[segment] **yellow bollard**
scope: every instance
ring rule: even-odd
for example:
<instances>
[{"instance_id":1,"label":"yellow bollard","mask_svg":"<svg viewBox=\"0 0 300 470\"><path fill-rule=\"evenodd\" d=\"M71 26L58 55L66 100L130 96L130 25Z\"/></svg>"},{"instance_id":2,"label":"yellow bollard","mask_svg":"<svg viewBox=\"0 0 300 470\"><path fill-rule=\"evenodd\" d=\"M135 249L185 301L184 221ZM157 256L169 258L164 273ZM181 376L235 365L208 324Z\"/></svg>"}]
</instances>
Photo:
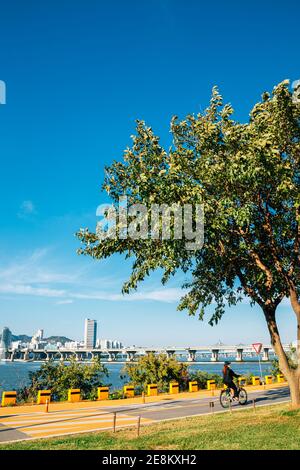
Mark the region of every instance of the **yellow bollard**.
<instances>
[{"instance_id":1,"label":"yellow bollard","mask_svg":"<svg viewBox=\"0 0 300 470\"><path fill-rule=\"evenodd\" d=\"M158 394L158 388L157 384L148 384L147 387L147 395L150 396L157 396Z\"/></svg>"},{"instance_id":2,"label":"yellow bollard","mask_svg":"<svg viewBox=\"0 0 300 470\"><path fill-rule=\"evenodd\" d=\"M266 375L265 378L265 384L272 384L273 382L273 376L271 375Z\"/></svg>"},{"instance_id":3,"label":"yellow bollard","mask_svg":"<svg viewBox=\"0 0 300 470\"><path fill-rule=\"evenodd\" d=\"M79 402L80 400L80 389L69 389L68 392L68 402Z\"/></svg>"},{"instance_id":4,"label":"yellow bollard","mask_svg":"<svg viewBox=\"0 0 300 470\"><path fill-rule=\"evenodd\" d=\"M39 390L38 393L37 404L44 404L48 401L49 403L51 400L51 390Z\"/></svg>"},{"instance_id":5,"label":"yellow bollard","mask_svg":"<svg viewBox=\"0 0 300 470\"><path fill-rule=\"evenodd\" d=\"M126 385L128 386L124 386L124 397L126 398L130 398L134 397L135 393L134 388L134 386Z\"/></svg>"},{"instance_id":6,"label":"yellow bollard","mask_svg":"<svg viewBox=\"0 0 300 470\"><path fill-rule=\"evenodd\" d=\"M197 392L198 390L198 385L197 381L190 381L189 384L189 392Z\"/></svg>"},{"instance_id":7,"label":"yellow bollard","mask_svg":"<svg viewBox=\"0 0 300 470\"><path fill-rule=\"evenodd\" d=\"M285 376L284 378L283 374L277 374L277 382L280 383L285 382Z\"/></svg>"},{"instance_id":8,"label":"yellow bollard","mask_svg":"<svg viewBox=\"0 0 300 470\"><path fill-rule=\"evenodd\" d=\"M260 385L260 377L256 376L253 376L252 379L252 385Z\"/></svg>"},{"instance_id":9,"label":"yellow bollard","mask_svg":"<svg viewBox=\"0 0 300 470\"><path fill-rule=\"evenodd\" d=\"M240 387L246 385L246 377L240 376L242 377L238 377L238 383Z\"/></svg>"},{"instance_id":10,"label":"yellow bollard","mask_svg":"<svg viewBox=\"0 0 300 470\"><path fill-rule=\"evenodd\" d=\"M211 391L216 389L216 384L215 380L208 380L207 383L207 390L211 390Z\"/></svg>"},{"instance_id":11,"label":"yellow bollard","mask_svg":"<svg viewBox=\"0 0 300 470\"><path fill-rule=\"evenodd\" d=\"M107 387L102 386L104 387L98 387L98 400L107 400L109 397L109 387L105 386Z\"/></svg>"},{"instance_id":12,"label":"yellow bollard","mask_svg":"<svg viewBox=\"0 0 300 470\"><path fill-rule=\"evenodd\" d=\"M178 394L179 392L179 384L176 382L171 382L169 385L169 393L172 394Z\"/></svg>"},{"instance_id":13,"label":"yellow bollard","mask_svg":"<svg viewBox=\"0 0 300 470\"><path fill-rule=\"evenodd\" d=\"M5 406L16 405L16 400L17 392L15 391L8 391L2 393L2 406Z\"/></svg>"}]
</instances>

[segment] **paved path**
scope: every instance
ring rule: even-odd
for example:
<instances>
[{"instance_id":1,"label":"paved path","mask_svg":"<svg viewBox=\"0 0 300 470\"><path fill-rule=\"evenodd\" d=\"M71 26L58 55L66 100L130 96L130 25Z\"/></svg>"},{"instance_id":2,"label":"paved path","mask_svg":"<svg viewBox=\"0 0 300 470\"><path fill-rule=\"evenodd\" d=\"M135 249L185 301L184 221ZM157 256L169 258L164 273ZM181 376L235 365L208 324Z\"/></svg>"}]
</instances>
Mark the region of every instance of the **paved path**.
<instances>
[{"instance_id":1,"label":"paved path","mask_svg":"<svg viewBox=\"0 0 300 470\"><path fill-rule=\"evenodd\" d=\"M130 403L120 406L103 406L93 403L72 404L72 408L68 408L66 404L64 409L55 409L47 414L40 408L36 411L27 412L28 408L23 408L23 413L19 408L0 409L0 442L4 442L57 436L84 432L112 430L114 417L116 411L116 429L137 424L138 416L141 416L141 424L148 424L164 420L180 418L210 413L209 403L214 401L214 412L224 411L219 402L219 390L214 397L210 396L194 397L167 396L162 399L146 403ZM277 403L290 400L288 387L279 387L265 390L256 390L248 393L249 404L242 407L238 404L233 405L233 409L250 407L254 398L257 406Z\"/></svg>"},{"instance_id":2,"label":"paved path","mask_svg":"<svg viewBox=\"0 0 300 470\"><path fill-rule=\"evenodd\" d=\"M156 421L180 418L204 414L211 413L210 402L214 402L214 412L220 412L227 411L222 408L219 401L219 392L213 397L206 397L199 399L184 399L186 400L177 399L162 403L163 402L154 403L147 405L136 405L133 407L117 407L112 409L113 411L130 413L131 416L135 415L135 416L139 415L143 418L147 418ZM256 406L269 405L291 400L288 387L283 388L279 388L259 391L249 392L248 390L248 404L243 406L242 406L237 403L232 404L232 409L244 409L253 406L253 399L255 399Z\"/></svg>"}]
</instances>

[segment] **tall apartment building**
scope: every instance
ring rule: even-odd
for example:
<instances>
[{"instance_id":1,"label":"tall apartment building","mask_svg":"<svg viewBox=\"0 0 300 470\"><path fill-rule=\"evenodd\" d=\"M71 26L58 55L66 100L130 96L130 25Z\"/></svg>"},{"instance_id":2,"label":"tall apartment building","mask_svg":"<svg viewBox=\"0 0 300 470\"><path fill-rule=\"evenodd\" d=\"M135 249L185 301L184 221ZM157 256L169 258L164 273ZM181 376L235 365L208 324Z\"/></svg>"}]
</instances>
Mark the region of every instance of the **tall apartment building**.
<instances>
[{"instance_id":1,"label":"tall apartment building","mask_svg":"<svg viewBox=\"0 0 300 470\"><path fill-rule=\"evenodd\" d=\"M97 327L97 320L87 319L86 318L85 323L84 340L85 348L92 349L96 347Z\"/></svg>"},{"instance_id":2,"label":"tall apartment building","mask_svg":"<svg viewBox=\"0 0 300 470\"><path fill-rule=\"evenodd\" d=\"M1 347L3 349L7 349L11 347L12 338L12 334L8 327L4 327L2 331L0 348Z\"/></svg>"}]
</instances>

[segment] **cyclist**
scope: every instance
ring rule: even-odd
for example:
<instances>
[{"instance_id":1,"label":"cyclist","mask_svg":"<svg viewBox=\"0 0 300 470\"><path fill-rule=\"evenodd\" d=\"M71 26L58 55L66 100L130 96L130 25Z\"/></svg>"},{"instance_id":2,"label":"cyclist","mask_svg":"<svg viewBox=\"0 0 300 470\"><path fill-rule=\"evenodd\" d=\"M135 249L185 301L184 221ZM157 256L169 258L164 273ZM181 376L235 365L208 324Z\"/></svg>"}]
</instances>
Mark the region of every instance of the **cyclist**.
<instances>
[{"instance_id":1,"label":"cyclist","mask_svg":"<svg viewBox=\"0 0 300 470\"><path fill-rule=\"evenodd\" d=\"M238 398L238 390L234 382L233 383L233 378L237 378L241 376L240 375L235 373L230 367L229 367L231 363L229 361L225 361L224 364L223 371L222 369L223 375L223 381L226 386L234 391L234 395L233 398Z\"/></svg>"}]
</instances>

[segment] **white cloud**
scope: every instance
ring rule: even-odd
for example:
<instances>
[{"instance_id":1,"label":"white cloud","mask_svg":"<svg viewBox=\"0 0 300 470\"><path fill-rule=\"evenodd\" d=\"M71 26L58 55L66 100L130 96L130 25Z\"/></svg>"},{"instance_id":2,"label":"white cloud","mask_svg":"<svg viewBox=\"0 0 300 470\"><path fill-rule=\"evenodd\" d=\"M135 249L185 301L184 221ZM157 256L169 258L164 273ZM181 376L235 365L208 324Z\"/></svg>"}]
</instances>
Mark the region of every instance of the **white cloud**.
<instances>
[{"instance_id":1,"label":"white cloud","mask_svg":"<svg viewBox=\"0 0 300 470\"><path fill-rule=\"evenodd\" d=\"M90 293L75 293L71 296L78 299L103 300L116 301L137 301L150 300L170 303L176 302L181 298L184 293L183 289L177 288L165 288L163 289L156 289L143 292L135 292L131 294L121 295L123 294L115 294L103 291Z\"/></svg>"},{"instance_id":2,"label":"white cloud","mask_svg":"<svg viewBox=\"0 0 300 470\"><path fill-rule=\"evenodd\" d=\"M27 295L47 297L61 297L67 294L64 290L62 290L47 288L35 287L30 285L18 284L2 284L0 287L0 293L8 294L23 295Z\"/></svg>"},{"instance_id":3,"label":"white cloud","mask_svg":"<svg viewBox=\"0 0 300 470\"><path fill-rule=\"evenodd\" d=\"M0 294L5 295L28 296L50 298L58 299L55 303L59 305L70 304L77 300L102 300L115 302L120 301L154 301L170 303L178 301L185 292L179 288L163 288L143 290L126 295L120 294L121 284L120 279L116 279L113 275L101 278L89 275L85 270L74 270L67 272L61 272L49 267L49 259L53 258L50 248L44 248L36 250L28 256L23 258L19 257L7 266L0 270ZM98 286L102 286L102 290L97 289Z\"/></svg>"},{"instance_id":4,"label":"white cloud","mask_svg":"<svg viewBox=\"0 0 300 470\"><path fill-rule=\"evenodd\" d=\"M36 210L35 206L31 200L24 200L21 204L19 210L18 214L17 214L19 218L24 219L28 218L29 216L34 215L36 214Z\"/></svg>"},{"instance_id":5,"label":"white cloud","mask_svg":"<svg viewBox=\"0 0 300 470\"><path fill-rule=\"evenodd\" d=\"M118 301L140 301L149 300L169 303L176 302L180 299L184 292L183 290L176 288L150 290L145 292L136 292L128 295L116 294L104 291L92 292L85 292L81 293L70 290L58 289L47 287L38 287L27 284L0 284L0 294L10 294L32 296L42 297L63 298L63 300L58 301L57 304L68 304L73 303L73 299L82 300L95 300Z\"/></svg>"},{"instance_id":6,"label":"white cloud","mask_svg":"<svg viewBox=\"0 0 300 470\"><path fill-rule=\"evenodd\" d=\"M70 283L75 281L78 275L77 273L63 273L55 271L47 266L47 256L50 252L49 248L35 249L29 256L23 257L18 257L11 263L7 267L0 269L0 281L15 284L31 284L66 283Z\"/></svg>"}]
</instances>

